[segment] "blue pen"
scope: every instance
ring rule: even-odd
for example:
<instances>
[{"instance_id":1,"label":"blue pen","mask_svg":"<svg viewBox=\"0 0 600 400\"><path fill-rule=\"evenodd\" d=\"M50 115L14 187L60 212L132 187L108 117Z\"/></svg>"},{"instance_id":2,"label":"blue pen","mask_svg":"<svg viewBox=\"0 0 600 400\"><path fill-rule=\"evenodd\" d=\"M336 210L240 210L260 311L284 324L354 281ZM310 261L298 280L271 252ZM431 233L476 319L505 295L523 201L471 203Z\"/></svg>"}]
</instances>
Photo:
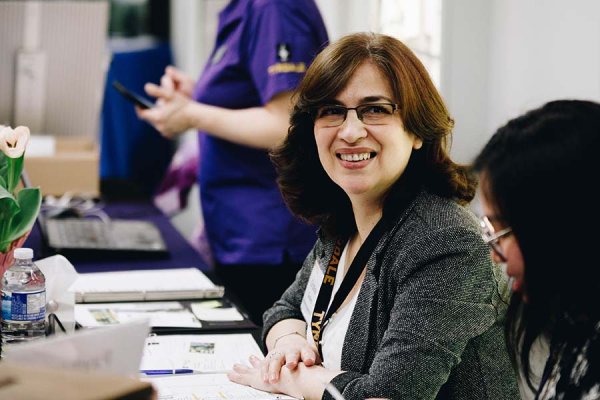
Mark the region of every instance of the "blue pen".
<instances>
[{"instance_id":1,"label":"blue pen","mask_svg":"<svg viewBox=\"0 0 600 400\"><path fill-rule=\"evenodd\" d=\"M164 369L160 370L141 370L140 373L142 373L146 375L163 375L184 374L190 374L196 372L192 369Z\"/></svg>"}]
</instances>

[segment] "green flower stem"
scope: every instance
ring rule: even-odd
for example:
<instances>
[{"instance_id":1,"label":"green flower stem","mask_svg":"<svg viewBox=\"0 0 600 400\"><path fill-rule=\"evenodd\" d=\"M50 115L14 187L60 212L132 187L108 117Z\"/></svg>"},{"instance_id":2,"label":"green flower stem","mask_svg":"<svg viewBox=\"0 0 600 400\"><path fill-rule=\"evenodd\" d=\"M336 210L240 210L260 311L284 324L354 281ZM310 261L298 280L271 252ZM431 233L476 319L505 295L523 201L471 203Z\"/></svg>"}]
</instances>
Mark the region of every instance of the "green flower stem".
<instances>
[{"instance_id":1,"label":"green flower stem","mask_svg":"<svg viewBox=\"0 0 600 400\"><path fill-rule=\"evenodd\" d=\"M14 191L20 179L21 173L23 168L23 164L24 156L20 156L22 157L14 158L6 157L8 165L7 178L7 189L10 193L14 193Z\"/></svg>"},{"instance_id":2,"label":"green flower stem","mask_svg":"<svg viewBox=\"0 0 600 400\"><path fill-rule=\"evenodd\" d=\"M15 190L18 184L23 167L24 156L13 159L3 155L0 159L0 247L0 252L6 252L11 243L26 234L32 227L39 212L41 204L41 193L39 188L25 188L16 193Z\"/></svg>"}]
</instances>

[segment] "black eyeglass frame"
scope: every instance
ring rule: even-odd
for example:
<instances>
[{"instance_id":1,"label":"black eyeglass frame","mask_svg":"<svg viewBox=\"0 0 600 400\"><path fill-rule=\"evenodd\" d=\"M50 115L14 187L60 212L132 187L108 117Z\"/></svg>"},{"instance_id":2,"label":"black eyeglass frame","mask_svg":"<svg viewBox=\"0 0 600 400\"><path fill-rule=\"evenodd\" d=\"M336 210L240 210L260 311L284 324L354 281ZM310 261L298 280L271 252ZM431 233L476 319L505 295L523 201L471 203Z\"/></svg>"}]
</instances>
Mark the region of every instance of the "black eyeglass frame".
<instances>
[{"instance_id":1,"label":"black eyeglass frame","mask_svg":"<svg viewBox=\"0 0 600 400\"><path fill-rule=\"evenodd\" d=\"M364 115L363 115L368 107L379 106L391 106L392 108L391 113L382 115L385 117L393 115L399 108L399 104L388 102L370 102L368 103L361 104L355 107L348 107L338 104L322 104L311 108L310 112L309 112L313 120L315 127L317 127L317 122L319 119L319 112L322 108L327 107L335 108L343 111L343 117L339 124L323 126L320 126L324 128L331 128L341 126L346 121L349 110L355 110L358 118L361 122L367 125L379 125L375 123L369 123L364 121Z\"/></svg>"}]
</instances>

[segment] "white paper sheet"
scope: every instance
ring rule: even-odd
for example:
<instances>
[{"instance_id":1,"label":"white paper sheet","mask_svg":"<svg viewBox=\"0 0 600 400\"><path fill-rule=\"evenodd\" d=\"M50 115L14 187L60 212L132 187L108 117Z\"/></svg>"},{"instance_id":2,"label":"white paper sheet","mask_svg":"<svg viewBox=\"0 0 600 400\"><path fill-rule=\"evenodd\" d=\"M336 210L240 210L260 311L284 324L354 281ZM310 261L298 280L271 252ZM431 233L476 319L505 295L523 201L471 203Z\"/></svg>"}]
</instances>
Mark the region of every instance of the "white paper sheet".
<instances>
[{"instance_id":1,"label":"white paper sheet","mask_svg":"<svg viewBox=\"0 0 600 400\"><path fill-rule=\"evenodd\" d=\"M286 399L294 399L293 397L282 395L278 395L265 392L231 382L225 374L210 374L206 375L189 375L169 376L141 379L153 384L158 393L158 400L263 400Z\"/></svg>"},{"instance_id":2,"label":"white paper sheet","mask_svg":"<svg viewBox=\"0 0 600 400\"><path fill-rule=\"evenodd\" d=\"M109 303L77 304L75 307L75 318L78 323L85 327L100 327L123 323L139 319L149 319L151 327L180 327L199 328L202 326L200 321L188 310L184 308L182 304L178 302L144 302L140 303Z\"/></svg>"},{"instance_id":3,"label":"white paper sheet","mask_svg":"<svg viewBox=\"0 0 600 400\"><path fill-rule=\"evenodd\" d=\"M37 340L32 342L4 345L2 350L9 361L30 366L43 366L48 367L71 368L89 371L97 371L134 376L139 375L139 365L144 346L144 339L148 336L149 328L147 320L140 320L135 322L108 327L104 329L81 330L69 335L59 335Z\"/></svg>"},{"instance_id":4,"label":"white paper sheet","mask_svg":"<svg viewBox=\"0 0 600 400\"><path fill-rule=\"evenodd\" d=\"M247 364L249 356L254 355L263 359L262 353L256 342L250 334L213 334L209 335L175 335L153 336L147 337L140 370L191 369L201 372L212 373L223 373L231 370L234 363Z\"/></svg>"},{"instance_id":5,"label":"white paper sheet","mask_svg":"<svg viewBox=\"0 0 600 400\"><path fill-rule=\"evenodd\" d=\"M235 307L223 307L223 301L218 299L213 300L208 300L200 302L195 302L191 304L192 311L197 318L206 321L243 321L244 317L242 315Z\"/></svg>"}]
</instances>

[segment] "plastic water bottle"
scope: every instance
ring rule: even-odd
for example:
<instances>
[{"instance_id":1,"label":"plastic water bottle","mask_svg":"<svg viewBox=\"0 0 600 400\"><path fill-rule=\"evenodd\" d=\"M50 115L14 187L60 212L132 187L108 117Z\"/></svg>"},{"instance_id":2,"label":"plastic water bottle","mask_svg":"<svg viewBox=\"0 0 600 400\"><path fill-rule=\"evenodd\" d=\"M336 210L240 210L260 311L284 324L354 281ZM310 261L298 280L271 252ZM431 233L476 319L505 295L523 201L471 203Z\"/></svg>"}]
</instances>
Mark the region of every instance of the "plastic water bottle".
<instances>
[{"instance_id":1,"label":"plastic water bottle","mask_svg":"<svg viewBox=\"0 0 600 400\"><path fill-rule=\"evenodd\" d=\"M6 344L33 340L45 336L46 326L45 320L46 316L46 291L45 276L33 261L33 250L29 248L16 248L14 252L14 263L4 274L2 280L1 306L2 312L2 325L1 330L2 344Z\"/></svg>"}]
</instances>

